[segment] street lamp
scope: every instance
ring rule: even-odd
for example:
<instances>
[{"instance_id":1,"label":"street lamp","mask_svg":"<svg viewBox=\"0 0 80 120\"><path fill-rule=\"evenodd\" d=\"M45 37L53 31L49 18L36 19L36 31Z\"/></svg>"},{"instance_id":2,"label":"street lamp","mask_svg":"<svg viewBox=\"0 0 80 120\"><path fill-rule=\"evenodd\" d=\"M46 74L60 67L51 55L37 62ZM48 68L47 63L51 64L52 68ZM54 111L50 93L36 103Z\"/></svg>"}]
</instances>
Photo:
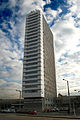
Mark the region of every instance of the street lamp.
<instances>
[{"instance_id":1,"label":"street lamp","mask_svg":"<svg viewBox=\"0 0 80 120\"><path fill-rule=\"evenodd\" d=\"M19 95L20 102L20 106L19 104L21 110L21 92L23 91L19 90L15 90L19 92L20 96Z\"/></svg>"},{"instance_id":2,"label":"street lamp","mask_svg":"<svg viewBox=\"0 0 80 120\"><path fill-rule=\"evenodd\" d=\"M67 82L67 86L68 92L69 102L69 106L68 110L70 110L68 112L70 113L71 108L70 97L69 85L69 81L64 79L63 80Z\"/></svg>"},{"instance_id":3,"label":"street lamp","mask_svg":"<svg viewBox=\"0 0 80 120\"><path fill-rule=\"evenodd\" d=\"M64 79L63 80L67 82L67 86L68 92L68 96L70 96L69 85L69 81Z\"/></svg>"}]
</instances>

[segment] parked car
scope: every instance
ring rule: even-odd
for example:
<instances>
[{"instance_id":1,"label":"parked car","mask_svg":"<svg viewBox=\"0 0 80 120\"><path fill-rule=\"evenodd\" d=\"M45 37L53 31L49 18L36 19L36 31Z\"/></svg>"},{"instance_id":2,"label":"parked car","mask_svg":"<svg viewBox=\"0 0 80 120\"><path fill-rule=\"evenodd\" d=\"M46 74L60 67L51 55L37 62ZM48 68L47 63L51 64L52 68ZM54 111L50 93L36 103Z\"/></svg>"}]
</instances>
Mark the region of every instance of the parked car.
<instances>
[{"instance_id":1,"label":"parked car","mask_svg":"<svg viewBox=\"0 0 80 120\"><path fill-rule=\"evenodd\" d=\"M58 112L60 110L56 107L52 108L54 109L44 109L44 112Z\"/></svg>"},{"instance_id":2,"label":"parked car","mask_svg":"<svg viewBox=\"0 0 80 120\"><path fill-rule=\"evenodd\" d=\"M4 109L0 111L3 113L15 113L15 109Z\"/></svg>"},{"instance_id":3,"label":"parked car","mask_svg":"<svg viewBox=\"0 0 80 120\"><path fill-rule=\"evenodd\" d=\"M60 110L56 107L54 107L53 111L56 112L58 112Z\"/></svg>"},{"instance_id":4,"label":"parked car","mask_svg":"<svg viewBox=\"0 0 80 120\"><path fill-rule=\"evenodd\" d=\"M30 114L37 114L37 111L33 111L35 110L28 112L26 113Z\"/></svg>"},{"instance_id":5,"label":"parked car","mask_svg":"<svg viewBox=\"0 0 80 120\"><path fill-rule=\"evenodd\" d=\"M53 109L49 109L49 112L53 112Z\"/></svg>"},{"instance_id":6,"label":"parked car","mask_svg":"<svg viewBox=\"0 0 80 120\"><path fill-rule=\"evenodd\" d=\"M17 108L16 113L27 113L27 110L23 109L18 109Z\"/></svg>"},{"instance_id":7,"label":"parked car","mask_svg":"<svg viewBox=\"0 0 80 120\"><path fill-rule=\"evenodd\" d=\"M49 109L44 109L44 112L49 112Z\"/></svg>"}]
</instances>

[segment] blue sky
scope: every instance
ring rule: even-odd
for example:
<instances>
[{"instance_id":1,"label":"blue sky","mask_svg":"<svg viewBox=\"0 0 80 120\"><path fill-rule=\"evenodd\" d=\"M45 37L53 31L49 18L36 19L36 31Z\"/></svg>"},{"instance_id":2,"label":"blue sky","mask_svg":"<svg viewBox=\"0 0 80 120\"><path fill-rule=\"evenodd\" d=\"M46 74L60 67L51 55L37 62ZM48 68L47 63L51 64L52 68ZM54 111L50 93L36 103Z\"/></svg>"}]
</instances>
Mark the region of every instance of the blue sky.
<instances>
[{"instance_id":1,"label":"blue sky","mask_svg":"<svg viewBox=\"0 0 80 120\"><path fill-rule=\"evenodd\" d=\"M74 92L74 89L80 90L80 40L80 0L28 0L30 1L24 0L0 0L0 98L8 98L12 97L15 98L19 97L19 95L17 91L16 93L16 89L21 89L22 76L23 60L24 45L25 27L25 21L27 13L34 9L40 9L45 17L53 33L54 37L55 50L56 68L56 69L57 91L63 95L67 95L67 89L66 82L61 79L65 79L69 81L71 95L78 94L77 92Z\"/></svg>"}]
</instances>

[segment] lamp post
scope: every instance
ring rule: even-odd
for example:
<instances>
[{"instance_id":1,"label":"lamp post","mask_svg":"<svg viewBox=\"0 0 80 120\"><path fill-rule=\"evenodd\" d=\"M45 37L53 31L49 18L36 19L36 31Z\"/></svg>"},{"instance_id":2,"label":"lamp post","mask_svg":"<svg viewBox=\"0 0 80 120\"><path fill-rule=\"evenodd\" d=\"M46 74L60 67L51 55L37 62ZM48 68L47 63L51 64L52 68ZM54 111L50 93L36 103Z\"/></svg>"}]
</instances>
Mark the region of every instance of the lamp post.
<instances>
[{"instance_id":1,"label":"lamp post","mask_svg":"<svg viewBox=\"0 0 80 120\"><path fill-rule=\"evenodd\" d=\"M19 92L20 96L19 95L20 103L19 107L21 110L21 90L15 90Z\"/></svg>"},{"instance_id":2,"label":"lamp post","mask_svg":"<svg viewBox=\"0 0 80 120\"><path fill-rule=\"evenodd\" d=\"M67 82L67 86L68 92L68 96L70 96L69 85L69 81L64 79L63 80Z\"/></svg>"},{"instance_id":3,"label":"lamp post","mask_svg":"<svg viewBox=\"0 0 80 120\"><path fill-rule=\"evenodd\" d=\"M68 111L70 114L71 107L70 98L70 94L69 85L69 81L64 79L63 80L67 82L67 86L68 92L69 101L69 105L68 110L70 111Z\"/></svg>"}]
</instances>

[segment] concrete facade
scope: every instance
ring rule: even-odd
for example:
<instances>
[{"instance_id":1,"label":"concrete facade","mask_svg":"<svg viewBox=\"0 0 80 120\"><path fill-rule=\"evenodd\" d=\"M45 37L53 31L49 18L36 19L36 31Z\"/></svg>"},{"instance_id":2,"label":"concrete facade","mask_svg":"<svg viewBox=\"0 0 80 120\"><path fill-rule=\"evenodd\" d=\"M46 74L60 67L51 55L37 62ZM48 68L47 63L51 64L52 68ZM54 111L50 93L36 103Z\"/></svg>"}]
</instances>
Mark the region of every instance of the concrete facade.
<instances>
[{"instance_id":1,"label":"concrete facade","mask_svg":"<svg viewBox=\"0 0 80 120\"><path fill-rule=\"evenodd\" d=\"M44 52L44 86L45 90L44 88L45 96L45 104L44 106L48 108L52 108L54 103L53 99L57 96L56 85L56 78L55 63L54 49L53 40L53 35L45 19L44 18L43 16L43 44L44 48L43 46Z\"/></svg>"},{"instance_id":2,"label":"concrete facade","mask_svg":"<svg viewBox=\"0 0 80 120\"><path fill-rule=\"evenodd\" d=\"M25 107L26 107L29 109L42 110L46 108L52 108L53 106L53 98L56 97L57 94L56 89L56 79L55 64L54 51L53 40L53 36L51 31L46 21L45 20L44 16L42 14L39 10L34 10L36 11L31 11L27 16L26 21L25 36L24 51L24 55L23 72L23 78L22 89L22 93L24 100Z\"/></svg>"}]
</instances>

